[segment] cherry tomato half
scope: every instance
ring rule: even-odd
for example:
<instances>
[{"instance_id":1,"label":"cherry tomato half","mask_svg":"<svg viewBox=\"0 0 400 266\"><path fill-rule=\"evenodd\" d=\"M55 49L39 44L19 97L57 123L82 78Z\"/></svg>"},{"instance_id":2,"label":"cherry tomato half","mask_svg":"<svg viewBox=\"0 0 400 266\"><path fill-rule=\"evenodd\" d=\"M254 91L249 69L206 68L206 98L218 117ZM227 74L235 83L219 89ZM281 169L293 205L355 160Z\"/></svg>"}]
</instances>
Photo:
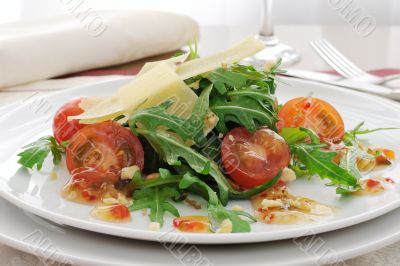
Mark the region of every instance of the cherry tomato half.
<instances>
[{"instance_id":1,"label":"cherry tomato half","mask_svg":"<svg viewBox=\"0 0 400 266\"><path fill-rule=\"evenodd\" d=\"M59 109L55 114L53 121L53 131L55 139L60 143L70 140L77 131L86 126L85 124L80 124L78 120L67 121L68 116L73 116L78 115L84 112L79 105L83 98L75 98L68 102Z\"/></svg>"},{"instance_id":2,"label":"cherry tomato half","mask_svg":"<svg viewBox=\"0 0 400 266\"><path fill-rule=\"evenodd\" d=\"M285 103L279 112L279 117L278 128L291 127L304 127L312 130L324 141L336 143L342 140L345 132L343 119L338 112L333 106L321 99L309 97L298 97L300 98L295 98Z\"/></svg>"},{"instance_id":3,"label":"cherry tomato half","mask_svg":"<svg viewBox=\"0 0 400 266\"><path fill-rule=\"evenodd\" d=\"M221 149L223 164L226 171L236 183L245 188L251 188L260 185L276 176L280 170L289 165L290 159L289 149L283 138L273 131L267 128L261 128L253 133L248 132L245 128L235 128L225 135L222 144Z\"/></svg>"},{"instance_id":4,"label":"cherry tomato half","mask_svg":"<svg viewBox=\"0 0 400 266\"><path fill-rule=\"evenodd\" d=\"M128 129L111 120L105 122L88 125L77 132L71 140L66 150L66 157L67 167L70 173L76 168L85 167L93 168L102 173L113 173L118 180L120 174L120 170L125 167L136 165L142 170L144 165L144 153L143 148L138 138Z\"/></svg>"}]
</instances>

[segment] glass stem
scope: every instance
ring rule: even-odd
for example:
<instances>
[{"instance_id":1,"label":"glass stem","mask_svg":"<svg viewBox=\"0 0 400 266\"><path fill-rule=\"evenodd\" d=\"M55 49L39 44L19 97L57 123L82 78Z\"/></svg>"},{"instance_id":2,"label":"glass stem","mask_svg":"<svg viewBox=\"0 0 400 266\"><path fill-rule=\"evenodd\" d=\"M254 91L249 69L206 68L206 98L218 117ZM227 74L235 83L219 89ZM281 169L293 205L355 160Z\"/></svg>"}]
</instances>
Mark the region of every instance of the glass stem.
<instances>
[{"instance_id":1,"label":"glass stem","mask_svg":"<svg viewBox=\"0 0 400 266\"><path fill-rule=\"evenodd\" d=\"M259 34L259 38L264 41L266 45L275 45L279 42L278 41L277 37L274 35L274 31L272 15L272 5L273 0L263 0L262 12L261 25Z\"/></svg>"}]
</instances>

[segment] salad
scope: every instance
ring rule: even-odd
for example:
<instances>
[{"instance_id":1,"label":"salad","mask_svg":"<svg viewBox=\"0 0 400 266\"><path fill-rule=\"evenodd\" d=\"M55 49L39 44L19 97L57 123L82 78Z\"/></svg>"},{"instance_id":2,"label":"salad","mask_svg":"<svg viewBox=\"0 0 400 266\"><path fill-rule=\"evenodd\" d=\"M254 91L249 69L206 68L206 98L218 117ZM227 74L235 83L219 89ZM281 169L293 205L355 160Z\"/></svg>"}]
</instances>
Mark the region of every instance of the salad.
<instances>
[{"instance_id":1,"label":"salad","mask_svg":"<svg viewBox=\"0 0 400 266\"><path fill-rule=\"evenodd\" d=\"M234 233L251 231L251 223L284 223L312 222L334 214L330 207L307 198L291 194L286 184L298 178L317 176L327 181L326 185L335 187L337 195L358 195L382 192L395 181L386 177L364 178L362 173L378 167L390 166L395 160L394 151L385 148L365 146L358 136L389 128L366 129L361 122L356 128L347 131L340 113L329 102L310 96L298 97L281 105L275 95L277 74L281 73L278 62L261 69L237 63L265 48L257 39L250 37L225 51L203 58L198 57L196 47L192 47L189 54L179 54L168 60L147 63L133 81L119 89L115 95L108 97L81 97L70 100L54 114L53 136L45 136L21 148L18 163L27 168L41 170L45 159L51 154L54 166L65 160L70 176L60 193L65 199L95 206L90 214L100 219L112 222L125 222L131 220L131 212L140 211L150 219L149 230L159 230L164 224L164 215L174 215L173 226L183 232ZM241 206L226 207L230 200L251 201L255 213L245 212ZM177 207L180 203L193 207L194 216L181 216ZM196 210L202 208L206 201L207 216L196 215Z\"/></svg>"}]
</instances>

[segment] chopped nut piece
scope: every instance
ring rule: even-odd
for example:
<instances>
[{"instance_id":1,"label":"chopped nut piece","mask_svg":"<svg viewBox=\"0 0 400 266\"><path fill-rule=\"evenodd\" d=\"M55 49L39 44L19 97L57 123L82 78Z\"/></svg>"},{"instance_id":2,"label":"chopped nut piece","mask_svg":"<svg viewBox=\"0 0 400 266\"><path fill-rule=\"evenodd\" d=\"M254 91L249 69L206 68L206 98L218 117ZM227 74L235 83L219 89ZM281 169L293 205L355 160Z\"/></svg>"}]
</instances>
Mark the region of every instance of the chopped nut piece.
<instances>
[{"instance_id":1,"label":"chopped nut piece","mask_svg":"<svg viewBox=\"0 0 400 266\"><path fill-rule=\"evenodd\" d=\"M223 220L219 228L220 229L217 229L216 233L232 233L232 228L233 226L231 220L227 219L226 219L224 220Z\"/></svg>"},{"instance_id":2,"label":"chopped nut piece","mask_svg":"<svg viewBox=\"0 0 400 266\"><path fill-rule=\"evenodd\" d=\"M160 223L156 222L151 222L149 225L149 230L152 231L160 231Z\"/></svg>"},{"instance_id":3,"label":"chopped nut piece","mask_svg":"<svg viewBox=\"0 0 400 266\"><path fill-rule=\"evenodd\" d=\"M201 209L201 205L195 200L187 198L185 198L185 201L187 204L195 209Z\"/></svg>"},{"instance_id":4,"label":"chopped nut piece","mask_svg":"<svg viewBox=\"0 0 400 266\"><path fill-rule=\"evenodd\" d=\"M283 207L283 204L281 200L279 199L275 200L263 199L261 203L262 207L265 208L279 207Z\"/></svg>"},{"instance_id":5,"label":"chopped nut piece","mask_svg":"<svg viewBox=\"0 0 400 266\"><path fill-rule=\"evenodd\" d=\"M233 142L234 140L234 138L231 134L230 136L229 134L228 139Z\"/></svg>"},{"instance_id":6,"label":"chopped nut piece","mask_svg":"<svg viewBox=\"0 0 400 266\"><path fill-rule=\"evenodd\" d=\"M121 174L121 179L123 180L132 179L134 175L137 171L140 171L139 167L135 165L127 167L123 168L122 167Z\"/></svg>"},{"instance_id":7,"label":"chopped nut piece","mask_svg":"<svg viewBox=\"0 0 400 266\"><path fill-rule=\"evenodd\" d=\"M49 174L50 179L53 180L57 180L58 179L58 175L55 171L51 171Z\"/></svg>"},{"instance_id":8,"label":"chopped nut piece","mask_svg":"<svg viewBox=\"0 0 400 266\"><path fill-rule=\"evenodd\" d=\"M206 135L215 127L218 122L219 118L211 111L207 113L204 120L204 127L203 131L204 135Z\"/></svg>"},{"instance_id":9,"label":"chopped nut piece","mask_svg":"<svg viewBox=\"0 0 400 266\"><path fill-rule=\"evenodd\" d=\"M296 180L296 176L295 172L291 169L287 167L285 167L282 171L282 173L281 180L285 182L288 182Z\"/></svg>"}]
</instances>

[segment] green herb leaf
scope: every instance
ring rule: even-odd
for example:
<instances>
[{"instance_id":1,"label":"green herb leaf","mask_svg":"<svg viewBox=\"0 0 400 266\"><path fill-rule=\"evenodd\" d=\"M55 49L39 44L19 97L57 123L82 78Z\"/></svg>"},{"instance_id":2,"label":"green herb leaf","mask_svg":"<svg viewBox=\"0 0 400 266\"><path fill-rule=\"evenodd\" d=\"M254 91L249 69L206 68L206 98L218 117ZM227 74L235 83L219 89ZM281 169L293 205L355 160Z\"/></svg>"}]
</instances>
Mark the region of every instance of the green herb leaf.
<instances>
[{"instance_id":1,"label":"green herb leaf","mask_svg":"<svg viewBox=\"0 0 400 266\"><path fill-rule=\"evenodd\" d=\"M208 205L208 213L211 224L213 231L215 231L219 228L221 224L225 219L229 219L232 224L232 232L235 233L246 232L250 232L251 228L250 226L250 222L255 222L256 220L254 217L247 213L242 211L226 210L223 206L219 205ZM241 216L246 217L247 220L241 218Z\"/></svg>"},{"instance_id":2,"label":"green herb leaf","mask_svg":"<svg viewBox=\"0 0 400 266\"><path fill-rule=\"evenodd\" d=\"M51 151L53 158L53 164L56 165L60 163L61 159L61 154L64 150L64 148L58 144L53 136L45 136L32 143L22 147L23 151L18 154L19 158L18 163L27 168L33 169L36 164L37 170L41 170L44 161Z\"/></svg>"},{"instance_id":3,"label":"green herb leaf","mask_svg":"<svg viewBox=\"0 0 400 266\"><path fill-rule=\"evenodd\" d=\"M217 195L215 191L209 187L206 183L197 177L189 173L186 173L183 177L179 184L179 188L182 189L186 189L192 186L197 186L207 192L208 198L205 200L208 200L209 204L215 205L219 205L219 200Z\"/></svg>"},{"instance_id":4,"label":"green herb leaf","mask_svg":"<svg viewBox=\"0 0 400 266\"><path fill-rule=\"evenodd\" d=\"M344 143L348 146L354 146L359 143L359 141L357 137L357 135L363 135L372 133L380 131L389 130L396 130L400 129L400 128L384 128L366 129L362 129L365 123L366 122L361 122L353 129L345 132L344 139L343 138Z\"/></svg>"},{"instance_id":5,"label":"green herb leaf","mask_svg":"<svg viewBox=\"0 0 400 266\"><path fill-rule=\"evenodd\" d=\"M199 178L193 175L189 174L185 174L179 185L179 188L186 189L194 185L199 187L206 191L208 196L208 211L209 217L211 224L212 229L215 231L219 228L224 219L229 219L232 223L232 233L243 232L250 232L250 221L256 221L254 217L247 213L243 211L238 211L228 210L223 207L220 203L216 194L206 183ZM241 216L248 218L247 220L241 218Z\"/></svg>"},{"instance_id":6,"label":"green herb leaf","mask_svg":"<svg viewBox=\"0 0 400 266\"><path fill-rule=\"evenodd\" d=\"M173 104L173 100L167 100L159 105L154 107L144 109L136 111L130 118L129 122L131 130L134 132L136 131L136 124L139 123L145 127L150 133L154 133L158 129L161 127L165 127L173 130L180 136L185 140L192 138L192 132L188 131L183 125L185 120L177 116L173 115L167 113L167 109Z\"/></svg>"},{"instance_id":7,"label":"green herb leaf","mask_svg":"<svg viewBox=\"0 0 400 266\"><path fill-rule=\"evenodd\" d=\"M185 141L190 139L197 140L203 137L204 121L206 115L209 109L209 96L213 86L211 85L205 89L204 89L194 105L192 114L187 120L167 113L167 109L173 104L173 101L169 100L157 106L137 111L130 117L129 124L132 131L136 133L136 124L140 123L145 128L153 135L158 129L162 128L170 130L177 134Z\"/></svg>"},{"instance_id":8,"label":"green herb leaf","mask_svg":"<svg viewBox=\"0 0 400 266\"><path fill-rule=\"evenodd\" d=\"M264 191L269 188L276 184L279 180L281 176L282 172L281 170L276 176L260 185L255 187L254 188L243 191L235 191L231 189L230 192L230 198L235 199L245 199L250 197L263 191Z\"/></svg>"},{"instance_id":9,"label":"green herb leaf","mask_svg":"<svg viewBox=\"0 0 400 266\"><path fill-rule=\"evenodd\" d=\"M233 89L240 88L246 85L247 78L244 76L238 73L233 72L222 68L218 68L210 73L207 77L214 85L217 90L221 95L225 94L228 90L227 86Z\"/></svg>"},{"instance_id":10,"label":"green herb leaf","mask_svg":"<svg viewBox=\"0 0 400 266\"><path fill-rule=\"evenodd\" d=\"M342 186L347 187L353 187L357 186L358 180L353 175L333 162L333 158L336 156L337 152L324 152L319 149L309 145L305 143L301 143L292 145L292 149L300 162L305 165L310 174L318 174L321 178L325 178L329 179L332 183L340 187Z\"/></svg>"},{"instance_id":11,"label":"green herb leaf","mask_svg":"<svg viewBox=\"0 0 400 266\"><path fill-rule=\"evenodd\" d=\"M302 130L299 128L282 128L279 134L282 136L287 144L290 145L297 143L304 140L308 135L308 133L303 130Z\"/></svg>"},{"instance_id":12,"label":"green herb leaf","mask_svg":"<svg viewBox=\"0 0 400 266\"><path fill-rule=\"evenodd\" d=\"M198 44L197 40L192 41L194 42L189 42L188 46L189 48L189 60L193 60L194 59L199 58L198 49Z\"/></svg>"},{"instance_id":13,"label":"green herb leaf","mask_svg":"<svg viewBox=\"0 0 400 266\"><path fill-rule=\"evenodd\" d=\"M141 189L137 190L133 193L133 204L129 207L130 211L135 211L143 209L150 209L150 213L149 217L152 222L158 222L162 227L164 220L164 216L165 212L169 212L176 217L180 216L179 212L168 200L175 199L179 199L180 194L176 187L172 187L166 186L162 187L156 186L154 187L145 187Z\"/></svg>"},{"instance_id":14,"label":"green herb leaf","mask_svg":"<svg viewBox=\"0 0 400 266\"><path fill-rule=\"evenodd\" d=\"M217 126L217 130L222 133L226 133L228 129L225 124L229 122L234 122L245 127L251 132L254 132L259 125L264 125L274 129L277 118L276 104L274 99L266 90L262 90L251 88L244 89L227 93L227 98L220 95L215 95L210 102L210 109L218 116L219 120Z\"/></svg>"},{"instance_id":15,"label":"green herb leaf","mask_svg":"<svg viewBox=\"0 0 400 266\"><path fill-rule=\"evenodd\" d=\"M217 184L219 189L219 195L221 202L225 205L228 200L228 193L231 186L224 176L220 171L218 166L215 162L210 160L186 145L179 139L167 132L163 131L158 131L151 135L146 129L138 129L138 132L147 139L165 161L170 165L180 165L181 163L180 159L184 159L187 164L196 172L200 174L208 174L213 177Z\"/></svg>"}]
</instances>

